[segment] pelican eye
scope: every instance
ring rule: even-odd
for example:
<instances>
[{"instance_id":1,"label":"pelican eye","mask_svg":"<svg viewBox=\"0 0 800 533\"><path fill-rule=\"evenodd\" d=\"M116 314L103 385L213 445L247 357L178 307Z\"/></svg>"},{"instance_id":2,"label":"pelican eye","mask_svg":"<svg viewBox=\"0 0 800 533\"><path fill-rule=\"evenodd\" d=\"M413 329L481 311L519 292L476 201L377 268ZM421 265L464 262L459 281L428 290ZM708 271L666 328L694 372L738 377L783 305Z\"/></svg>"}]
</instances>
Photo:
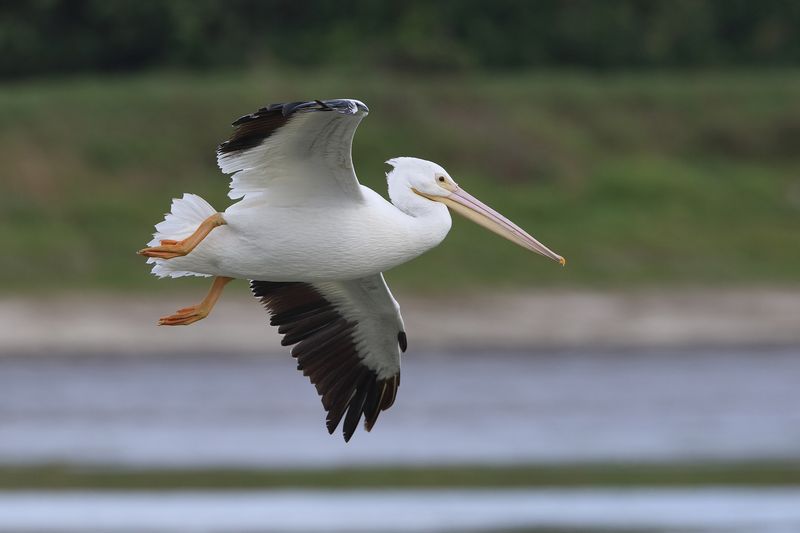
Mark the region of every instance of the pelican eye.
<instances>
[{"instance_id":1,"label":"pelican eye","mask_svg":"<svg viewBox=\"0 0 800 533\"><path fill-rule=\"evenodd\" d=\"M443 176L439 176L438 179L438 180L440 183L444 183L445 182L445 178Z\"/></svg>"}]
</instances>

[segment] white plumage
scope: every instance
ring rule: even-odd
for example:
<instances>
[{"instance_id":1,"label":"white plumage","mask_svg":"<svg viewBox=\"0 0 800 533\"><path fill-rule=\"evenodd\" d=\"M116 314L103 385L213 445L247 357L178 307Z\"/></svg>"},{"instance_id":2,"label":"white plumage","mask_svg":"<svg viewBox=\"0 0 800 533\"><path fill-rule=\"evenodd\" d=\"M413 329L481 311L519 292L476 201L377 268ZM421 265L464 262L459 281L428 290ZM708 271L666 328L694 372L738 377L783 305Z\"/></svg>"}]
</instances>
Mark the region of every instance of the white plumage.
<instances>
[{"instance_id":1,"label":"white plumage","mask_svg":"<svg viewBox=\"0 0 800 533\"><path fill-rule=\"evenodd\" d=\"M459 188L443 168L425 160L402 157L387 162L394 167L387 177L391 204L378 194L358 183L351 160L352 137L368 109L357 100L333 100L271 105L236 121L234 135L217 149L220 170L231 175L230 198L240 200L220 214L200 197L189 193L173 201L171 212L157 226L153 241L142 252L153 265L153 275L175 277L191 275L216 276L212 290L203 302L160 320L165 325L189 324L208 315L226 282L234 278L251 280L251 289L272 314L271 324L278 326L299 365L316 386L328 415L327 424L331 433L344 417L344 437L349 440L363 414L369 430L380 412L393 404L399 382L401 348L405 351L406 337L398 306L383 279L382 272L410 260L441 243L452 226L448 207L514 242L564 264L562 259L527 233Z\"/></svg>"}]
</instances>

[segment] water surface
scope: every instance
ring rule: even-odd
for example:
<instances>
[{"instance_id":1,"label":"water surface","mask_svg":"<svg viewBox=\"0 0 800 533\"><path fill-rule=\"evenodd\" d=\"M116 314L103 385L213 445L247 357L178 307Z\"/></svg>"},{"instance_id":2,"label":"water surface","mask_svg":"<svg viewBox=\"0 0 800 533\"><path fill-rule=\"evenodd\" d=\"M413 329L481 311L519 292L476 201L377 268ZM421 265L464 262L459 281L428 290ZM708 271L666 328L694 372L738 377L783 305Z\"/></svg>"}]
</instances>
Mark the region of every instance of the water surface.
<instances>
[{"instance_id":1,"label":"water surface","mask_svg":"<svg viewBox=\"0 0 800 533\"><path fill-rule=\"evenodd\" d=\"M520 531L562 531L581 532L636 531L741 533L795 533L800 531L800 489L743 490L725 489L682 490L592 490L399 491L299 491L130 493L0 493L0 531L16 532L104 533L157 531L162 533L183 532L377 532Z\"/></svg>"},{"instance_id":2,"label":"water surface","mask_svg":"<svg viewBox=\"0 0 800 533\"><path fill-rule=\"evenodd\" d=\"M323 411L313 388L297 370L291 357L250 354L165 354L161 357L56 355L52 356L0 356L0 463L62 461L77 463L160 466L274 466L293 467L381 464L478 462L482 463L800 458L800 353L796 348L751 350L727 350L518 353L413 353L404 359L402 382L396 404L381 416L372 434L360 429L349 444L325 432Z\"/></svg>"}]
</instances>

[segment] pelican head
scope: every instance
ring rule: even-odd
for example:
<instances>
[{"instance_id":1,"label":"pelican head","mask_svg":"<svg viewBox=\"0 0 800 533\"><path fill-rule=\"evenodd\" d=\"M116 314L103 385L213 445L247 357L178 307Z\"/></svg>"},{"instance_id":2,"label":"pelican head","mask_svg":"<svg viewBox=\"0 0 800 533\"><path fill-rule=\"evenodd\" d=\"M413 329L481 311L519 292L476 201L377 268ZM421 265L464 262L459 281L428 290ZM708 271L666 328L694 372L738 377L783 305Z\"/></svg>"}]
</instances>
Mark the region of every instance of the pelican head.
<instances>
[{"instance_id":1,"label":"pelican head","mask_svg":"<svg viewBox=\"0 0 800 533\"><path fill-rule=\"evenodd\" d=\"M390 194L395 200L397 187L408 188L414 194L431 201L443 204L452 210L497 234L525 248L564 265L566 261L563 257L552 251L511 221L459 187L443 167L433 162L411 157L398 157L386 162L394 167L389 176Z\"/></svg>"}]
</instances>

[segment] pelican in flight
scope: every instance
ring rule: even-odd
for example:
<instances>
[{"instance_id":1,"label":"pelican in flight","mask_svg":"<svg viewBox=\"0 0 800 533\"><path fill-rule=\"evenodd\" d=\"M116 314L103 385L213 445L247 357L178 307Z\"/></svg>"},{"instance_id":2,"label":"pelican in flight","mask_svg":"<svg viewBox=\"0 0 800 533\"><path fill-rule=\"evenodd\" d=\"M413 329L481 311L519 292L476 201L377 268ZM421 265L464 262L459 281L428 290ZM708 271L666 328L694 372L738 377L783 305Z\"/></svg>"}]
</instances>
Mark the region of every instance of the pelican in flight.
<instances>
[{"instance_id":1,"label":"pelican in flight","mask_svg":"<svg viewBox=\"0 0 800 533\"><path fill-rule=\"evenodd\" d=\"M564 265L565 260L500 214L463 190L440 165L416 158L400 157L389 160L392 170L386 174L390 202L358 182L351 159L352 138L369 108L358 100L336 99L270 105L235 121L233 135L217 148L217 162L223 173L231 175L229 198L239 201L219 213L198 195L188 194L174 200L164 220L155 226L154 239L138 253L148 258L153 274L160 277L209 276L214 278L208 295L199 303L160 319L159 325L189 325L208 316L227 283L234 279L249 280L251 291L269 312L271 325L277 326L284 346L290 346L298 368L314 384L327 413L326 426L331 435L343 420L344 441L349 441L363 416L367 432L372 429L381 411L393 406L399 385L401 352L407 349L407 338L399 307L381 274L439 245L452 226L448 208L519 245Z\"/></svg>"}]
</instances>

